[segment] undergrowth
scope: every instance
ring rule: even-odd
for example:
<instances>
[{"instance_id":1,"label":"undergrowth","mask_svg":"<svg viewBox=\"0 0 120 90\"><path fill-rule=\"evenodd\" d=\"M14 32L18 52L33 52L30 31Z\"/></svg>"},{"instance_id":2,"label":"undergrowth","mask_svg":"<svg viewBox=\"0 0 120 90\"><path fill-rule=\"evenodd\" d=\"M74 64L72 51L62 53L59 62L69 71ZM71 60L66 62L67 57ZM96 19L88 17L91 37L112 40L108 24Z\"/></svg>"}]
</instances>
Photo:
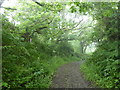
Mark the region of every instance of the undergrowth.
<instances>
[{"instance_id":1,"label":"undergrowth","mask_svg":"<svg viewBox=\"0 0 120 90\"><path fill-rule=\"evenodd\" d=\"M118 50L117 47L111 47L113 44L113 46L117 46L117 43L119 43L115 41L111 43L111 42L104 43L104 45L100 46L99 47L92 55L89 55L89 58L87 58L85 63L81 66L81 70L84 74L86 78L87 79L94 82L94 83L100 87L105 88L120 88L120 71L119 73L120 68L120 66L119 68L120 63L117 50ZM104 49L105 47L109 49Z\"/></svg>"},{"instance_id":2,"label":"undergrowth","mask_svg":"<svg viewBox=\"0 0 120 90\"><path fill-rule=\"evenodd\" d=\"M60 66L64 64L72 61L79 60L79 58L74 55L74 53L73 49L69 43L67 42L62 42L58 44L55 44L55 42L50 42L44 38L45 36L38 37L38 35L34 35L34 37L32 37L32 41L30 42L24 40L22 36L21 38L21 34L17 34L13 32L11 32L12 30L8 27L13 27L16 32L18 32L18 27L14 26L13 24L9 22L7 18L4 17L2 18L6 20L3 20L3 30L4 28L2 35L2 87L5 88L49 88L51 84L52 78L54 73L57 69Z\"/></svg>"},{"instance_id":3,"label":"undergrowth","mask_svg":"<svg viewBox=\"0 0 120 90\"><path fill-rule=\"evenodd\" d=\"M51 56L51 55L44 52L37 51L34 47L31 47L31 49L28 49L22 46L21 47L15 46L17 47L3 47L3 55L5 55L7 56L3 56L3 84L3 88L11 88L15 87L30 88L37 88L35 87L42 88L49 88L49 87L51 84L52 78L54 73L57 69L60 66L66 63L70 62L74 60L75 60L79 59L75 57L70 56L66 57L55 55L56 56ZM16 52L17 50L17 54ZM72 59L70 58L72 57ZM29 46L30 48L30 45Z\"/></svg>"}]
</instances>

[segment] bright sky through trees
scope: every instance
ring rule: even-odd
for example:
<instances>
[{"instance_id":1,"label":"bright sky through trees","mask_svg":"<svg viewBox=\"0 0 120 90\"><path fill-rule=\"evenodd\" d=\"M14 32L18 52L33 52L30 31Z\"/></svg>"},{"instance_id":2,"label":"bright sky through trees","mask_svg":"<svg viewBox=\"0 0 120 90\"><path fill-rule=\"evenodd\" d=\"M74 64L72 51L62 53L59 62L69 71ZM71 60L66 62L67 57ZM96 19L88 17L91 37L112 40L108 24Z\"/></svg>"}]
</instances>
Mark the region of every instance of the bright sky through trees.
<instances>
[{"instance_id":1,"label":"bright sky through trees","mask_svg":"<svg viewBox=\"0 0 120 90\"><path fill-rule=\"evenodd\" d=\"M75 22L78 22L83 19L82 23L79 25L78 24L78 28L81 24L85 24L84 25L89 22L92 22L92 17L91 17L88 15L80 15L80 14L76 12L77 13L71 13L67 11L69 11L71 6L67 5L66 4L66 9L62 12L61 13L61 17L65 18L66 20L71 21L71 20ZM3 4L1 5L4 7L11 7L11 8L18 5L18 3L17 5L18 0L5 0ZM91 45L87 47L86 51L87 53L95 51L95 46L96 45L92 44ZM9 19L9 21L13 21L12 16L16 15L15 14L14 12L12 13L8 16L7 16ZM20 23L21 22L17 21L14 20L15 25L20 24ZM78 32L78 30L74 30L73 33L71 32L70 34L73 34L74 32ZM3 9L2 7L1 12L4 13L4 8ZM76 44L79 46L79 45L77 42Z\"/></svg>"}]
</instances>

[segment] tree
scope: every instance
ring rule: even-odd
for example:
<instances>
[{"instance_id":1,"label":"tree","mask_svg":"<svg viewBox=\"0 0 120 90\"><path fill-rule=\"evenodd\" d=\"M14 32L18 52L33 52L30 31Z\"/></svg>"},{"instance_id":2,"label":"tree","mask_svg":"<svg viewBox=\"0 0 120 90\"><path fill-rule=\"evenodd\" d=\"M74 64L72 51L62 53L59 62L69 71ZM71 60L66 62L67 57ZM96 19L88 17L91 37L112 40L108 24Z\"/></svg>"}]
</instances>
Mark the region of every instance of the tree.
<instances>
[{"instance_id":1,"label":"tree","mask_svg":"<svg viewBox=\"0 0 120 90\"><path fill-rule=\"evenodd\" d=\"M119 81L118 83L119 79L120 81L119 74L118 70L120 69L119 65L120 65L118 54L118 46L119 38L118 40L119 35L118 30L118 12L119 3L115 2L103 2L99 3L95 2L91 3L81 3L75 2L74 4L75 6L73 7L78 7L80 12L83 12L84 14L88 13L88 14L92 15L93 19L97 21L95 25L95 27L93 27L93 33L91 35L90 40L93 42L97 43L97 48L93 54L87 60L87 65L88 69L89 67L91 68L89 65L93 66L97 68L95 72L96 72L95 74L100 76L101 77L96 77L97 79L96 78L97 83L103 87L112 88L119 88ZM96 69L92 68L93 72ZM72 6L71 9L75 11ZM81 10L81 6L84 6L86 7L82 7L82 9Z\"/></svg>"}]
</instances>

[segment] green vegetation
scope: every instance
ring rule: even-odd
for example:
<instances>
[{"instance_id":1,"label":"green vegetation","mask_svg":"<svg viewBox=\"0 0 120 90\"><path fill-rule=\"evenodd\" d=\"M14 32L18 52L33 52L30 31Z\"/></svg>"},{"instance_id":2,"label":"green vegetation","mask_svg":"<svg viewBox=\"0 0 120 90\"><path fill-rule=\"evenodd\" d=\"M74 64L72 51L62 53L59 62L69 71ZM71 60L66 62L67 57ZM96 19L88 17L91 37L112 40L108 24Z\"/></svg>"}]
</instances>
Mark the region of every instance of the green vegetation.
<instances>
[{"instance_id":1,"label":"green vegetation","mask_svg":"<svg viewBox=\"0 0 120 90\"><path fill-rule=\"evenodd\" d=\"M69 2L65 3L55 2L50 3L44 2L38 2L35 0L28 1L22 0L18 0L17 6L9 8L2 7L6 10L1 14L2 20L1 18L2 26L2 62L2 76L3 80L2 85L3 88L17 88L15 87L24 88L49 88L51 84L52 78L56 70L63 64L79 60L85 60L86 62L81 66L81 70L82 70L86 78L94 82L99 86L103 88L120 88L120 57L118 54L118 49L120 37L118 32L119 26L118 20L120 19L119 14L120 3L114 2L106 3L101 2L97 3L93 2L86 2L82 3L78 2ZM90 50L91 48L94 49L92 52Z\"/></svg>"},{"instance_id":2,"label":"green vegetation","mask_svg":"<svg viewBox=\"0 0 120 90\"><path fill-rule=\"evenodd\" d=\"M120 88L120 71L119 73L120 67L120 59L118 53L118 43L120 43L120 38L119 34L120 34L118 31L119 27L119 22L118 24L119 18L119 13L118 8L120 7L120 3L100 3L86 4L84 3L85 5L89 7L91 6L92 7L88 9L91 11L90 9L91 9L94 11L90 12L89 12L97 22L95 25L95 27L93 29L93 33L90 37L92 42L96 43L96 50L92 53L88 55L90 57L86 59L86 63L83 65L82 65L81 69L84 73L85 74L87 79L94 81L95 83L101 87L108 88ZM94 9L93 9L93 5L94 5Z\"/></svg>"},{"instance_id":3,"label":"green vegetation","mask_svg":"<svg viewBox=\"0 0 120 90\"><path fill-rule=\"evenodd\" d=\"M61 30L63 29L58 26L59 22L66 22L67 24L67 21L61 19L57 14L61 8L64 8L64 4L62 7L62 5L58 3L54 3L55 7L55 10L52 13L51 9L54 9L54 7L51 7L52 3L43 3L41 4L46 6L45 7L41 7L34 2L33 1L29 2L21 1L18 4L24 5L21 7L16 7L18 11L9 10L5 10L4 14L0 15L2 16L2 30L3 28L2 37L2 52L3 56L2 61L2 75L3 80L2 87L7 88L19 87L19 88L23 87L30 88L36 88L34 87L42 88L46 88L50 87L53 75L57 68L62 65L66 63L81 59L76 56L77 52L75 53L73 48L71 44L67 41L61 39L64 39L68 37L67 33L64 33L65 30ZM14 14L10 23L9 19L10 19L8 16L12 17L8 14ZM15 22L19 23L21 24L16 24ZM33 10L35 11L30 11Z\"/></svg>"},{"instance_id":4,"label":"green vegetation","mask_svg":"<svg viewBox=\"0 0 120 90\"><path fill-rule=\"evenodd\" d=\"M10 29L10 27L14 28L18 28L14 26L6 19L3 24L3 61L2 59L3 67L3 87L27 87L31 88L36 87L43 87L45 88L50 86L51 82L52 76L56 69L61 65L68 62L71 62L71 60L75 60L79 59L74 56L71 56L72 52L70 52L72 49L69 44L67 47L67 43L63 44L48 44L44 42L41 41L41 38L37 37L34 38L34 41L30 42L28 42L22 41L22 40L21 36L17 35L16 33L12 33ZM62 50L62 48L64 48L67 50ZM57 52L53 52L54 49ZM4 20L4 17L3 18Z\"/></svg>"}]
</instances>

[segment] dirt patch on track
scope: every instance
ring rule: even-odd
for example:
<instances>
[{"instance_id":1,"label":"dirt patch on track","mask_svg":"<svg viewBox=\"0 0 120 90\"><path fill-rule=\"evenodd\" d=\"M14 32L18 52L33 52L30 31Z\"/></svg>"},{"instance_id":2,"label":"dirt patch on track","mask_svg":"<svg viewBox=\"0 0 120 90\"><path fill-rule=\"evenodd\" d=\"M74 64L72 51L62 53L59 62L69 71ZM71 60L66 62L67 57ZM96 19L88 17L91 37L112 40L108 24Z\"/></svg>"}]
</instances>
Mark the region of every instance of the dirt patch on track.
<instances>
[{"instance_id":1,"label":"dirt patch on track","mask_svg":"<svg viewBox=\"0 0 120 90\"><path fill-rule=\"evenodd\" d=\"M60 67L55 74L55 77L54 75L52 83L51 88L93 88L95 87L91 86L90 82L86 81L83 77L82 73L80 71L80 65L84 62L82 61L76 61L78 62L74 62L67 64L66 64Z\"/></svg>"}]
</instances>

